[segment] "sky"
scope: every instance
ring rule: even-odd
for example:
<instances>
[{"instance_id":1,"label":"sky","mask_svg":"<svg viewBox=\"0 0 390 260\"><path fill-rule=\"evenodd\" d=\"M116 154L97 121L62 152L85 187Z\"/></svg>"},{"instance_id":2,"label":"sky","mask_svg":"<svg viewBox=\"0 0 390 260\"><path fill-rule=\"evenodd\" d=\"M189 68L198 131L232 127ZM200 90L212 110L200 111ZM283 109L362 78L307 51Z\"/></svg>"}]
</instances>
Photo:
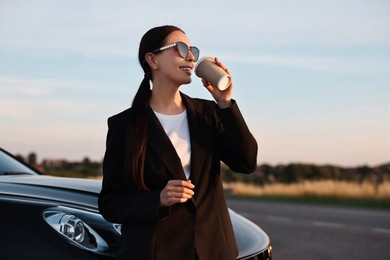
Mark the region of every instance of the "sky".
<instances>
[{"instance_id":1,"label":"sky","mask_svg":"<svg viewBox=\"0 0 390 260\"><path fill-rule=\"evenodd\" d=\"M258 164L268 163L272 165L294 163L332 164L342 166L376 165L390 162L390 2L386 0L365 0L291 1L285 0L199 1L140 1L135 4L131 1L77 0L36 0L32 1L0 0L0 146L12 153L26 155L35 151L39 160L54 159L80 160L86 157L100 161L104 156L108 117L128 108L143 77L137 58L139 42L143 34L152 27L168 24L176 25L185 31L192 45L199 47L202 56L207 55L218 57L229 69L235 79L233 96L259 144ZM211 99L210 94L203 87L199 78L193 75L192 84L181 86L181 91L193 97Z\"/></svg>"}]
</instances>

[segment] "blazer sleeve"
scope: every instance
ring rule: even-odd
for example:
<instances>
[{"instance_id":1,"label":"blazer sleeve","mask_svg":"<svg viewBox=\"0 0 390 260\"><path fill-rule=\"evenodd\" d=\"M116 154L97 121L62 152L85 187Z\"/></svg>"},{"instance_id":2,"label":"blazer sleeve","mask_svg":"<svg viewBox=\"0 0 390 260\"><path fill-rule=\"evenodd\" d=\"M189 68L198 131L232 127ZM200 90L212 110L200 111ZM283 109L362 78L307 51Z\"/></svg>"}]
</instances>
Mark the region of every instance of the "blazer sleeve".
<instances>
[{"instance_id":1,"label":"blazer sleeve","mask_svg":"<svg viewBox=\"0 0 390 260\"><path fill-rule=\"evenodd\" d=\"M219 135L219 143L221 159L227 165L234 171L242 173L251 173L257 168L257 154L258 150L257 141L251 133L240 111L236 102L232 99L232 104L230 108L220 109L217 105L217 112L220 118L222 126Z\"/></svg>"},{"instance_id":2,"label":"blazer sleeve","mask_svg":"<svg viewBox=\"0 0 390 260\"><path fill-rule=\"evenodd\" d=\"M112 117L108 119L108 130L106 144L106 150L103 162L103 176L102 189L99 195L98 202L99 210L105 219L111 222L125 224L140 224L159 221L159 215L160 191L147 191L147 192L132 190L129 184L129 179L124 170L124 156L126 125L126 120L120 120Z\"/></svg>"}]
</instances>

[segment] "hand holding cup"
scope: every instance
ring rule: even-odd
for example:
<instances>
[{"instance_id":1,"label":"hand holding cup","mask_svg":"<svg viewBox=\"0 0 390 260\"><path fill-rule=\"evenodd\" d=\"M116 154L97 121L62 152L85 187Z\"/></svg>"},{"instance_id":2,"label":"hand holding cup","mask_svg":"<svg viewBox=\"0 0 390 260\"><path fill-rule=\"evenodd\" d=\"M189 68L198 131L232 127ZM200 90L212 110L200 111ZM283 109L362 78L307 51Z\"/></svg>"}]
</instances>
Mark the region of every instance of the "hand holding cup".
<instances>
[{"instance_id":1,"label":"hand holding cup","mask_svg":"<svg viewBox=\"0 0 390 260\"><path fill-rule=\"evenodd\" d=\"M230 106L231 102L231 97L233 85L232 77L230 73L226 67L216 58L207 56L199 60L195 68L195 73L198 77L202 78L203 85L207 88L221 108L225 108Z\"/></svg>"}]
</instances>

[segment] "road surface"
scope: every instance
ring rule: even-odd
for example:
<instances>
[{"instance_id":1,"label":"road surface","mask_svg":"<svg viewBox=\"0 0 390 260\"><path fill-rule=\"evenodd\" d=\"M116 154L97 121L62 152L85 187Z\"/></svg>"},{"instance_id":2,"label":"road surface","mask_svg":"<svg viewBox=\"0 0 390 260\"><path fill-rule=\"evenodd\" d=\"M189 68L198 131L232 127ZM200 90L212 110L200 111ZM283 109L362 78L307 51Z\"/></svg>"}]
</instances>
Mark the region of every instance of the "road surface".
<instances>
[{"instance_id":1,"label":"road surface","mask_svg":"<svg viewBox=\"0 0 390 260\"><path fill-rule=\"evenodd\" d=\"M343 259L390 259L390 210L355 208L332 206L322 206L305 204L274 202L266 202L250 200L237 200L231 199L227 201L230 208L257 224L270 236L273 248L273 259Z\"/></svg>"}]
</instances>

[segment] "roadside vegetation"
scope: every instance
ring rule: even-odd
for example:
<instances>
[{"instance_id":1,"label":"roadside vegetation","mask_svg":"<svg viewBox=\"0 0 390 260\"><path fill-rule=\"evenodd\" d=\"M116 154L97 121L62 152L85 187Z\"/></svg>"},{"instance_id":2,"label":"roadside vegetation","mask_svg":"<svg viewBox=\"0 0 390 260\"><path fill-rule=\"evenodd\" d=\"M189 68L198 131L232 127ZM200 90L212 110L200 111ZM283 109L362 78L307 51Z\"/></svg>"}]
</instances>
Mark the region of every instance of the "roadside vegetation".
<instances>
[{"instance_id":1,"label":"roadside vegetation","mask_svg":"<svg viewBox=\"0 0 390 260\"><path fill-rule=\"evenodd\" d=\"M268 164L259 165L252 174L237 174L222 164L222 176L227 196L237 198L249 198L265 200L274 200L338 204L373 207L390 208L390 163L372 167L363 165L355 167L342 167L331 165L319 165L299 163L289 163L291 164L273 166ZM79 162L70 162L66 160L50 160L46 159L38 163L36 153L31 153L25 158L20 155L16 157L33 165L47 175L81 178L102 178L101 162L95 162L86 157Z\"/></svg>"},{"instance_id":2,"label":"roadside vegetation","mask_svg":"<svg viewBox=\"0 0 390 260\"><path fill-rule=\"evenodd\" d=\"M357 206L373 207L390 208L390 182L386 181L377 185L371 182L365 182L361 183L330 180L322 180L318 181L305 181L297 183L286 184L282 183L272 183L264 185L258 185L240 182L228 183L224 184L227 196L237 198L249 198L267 200L306 202L319 203L335 204Z\"/></svg>"},{"instance_id":3,"label":"roadside vegetation","mask_svg":"<svg viewBox=\"0 0 390 260\"><path fill-rule=\"evenodd\" d=\"M279 165L274 167L266 164L258 167L255 172L249 175L236 174L224 166L223 171L224 185L227 196L237 198L249 198L267 200L276 200L336 204L371 207L390 208L390 164L385 164L380 166L374 167L363 166L351 168L346 168L328 165L322 166L310 164L297 164Z\"/></svg>"}]
</instances>

